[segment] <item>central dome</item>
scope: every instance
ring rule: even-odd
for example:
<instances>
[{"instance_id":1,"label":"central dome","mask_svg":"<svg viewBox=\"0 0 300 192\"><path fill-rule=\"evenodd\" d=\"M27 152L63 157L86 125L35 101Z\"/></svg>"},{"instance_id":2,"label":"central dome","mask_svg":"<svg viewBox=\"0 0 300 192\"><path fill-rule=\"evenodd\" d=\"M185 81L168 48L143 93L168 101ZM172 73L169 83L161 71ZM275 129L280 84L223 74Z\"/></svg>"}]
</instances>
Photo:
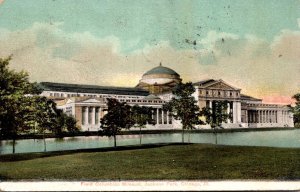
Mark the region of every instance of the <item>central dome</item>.
<instances>
[{"instance_id":1,"label":"central dome","mask_svg":"<svg viewBox=\"0 0 300 192\"><path fill-rule=\"evenodd\" d=\"M161 66L161 65L159 66L154 68L150 70L145 73L144 74L143 76L147 75L156 74L164 74L171 75L175 75L179 76L180 75L173 70L167 67Z\"/></svg>"},{"instance_id":2,"label":"central dome","mask_svg":"<svg viewBox=\"0 0 300 192\"><path fill-rule=\"evenodd\" d=\"M180 76L178 73L171 69L167 67L165 67L160 64L160 65L144 73L137 87L150 91L150 93L160 93L164 92L169 91L178 83L181 82Z\"/></svg>"}]
</instances>

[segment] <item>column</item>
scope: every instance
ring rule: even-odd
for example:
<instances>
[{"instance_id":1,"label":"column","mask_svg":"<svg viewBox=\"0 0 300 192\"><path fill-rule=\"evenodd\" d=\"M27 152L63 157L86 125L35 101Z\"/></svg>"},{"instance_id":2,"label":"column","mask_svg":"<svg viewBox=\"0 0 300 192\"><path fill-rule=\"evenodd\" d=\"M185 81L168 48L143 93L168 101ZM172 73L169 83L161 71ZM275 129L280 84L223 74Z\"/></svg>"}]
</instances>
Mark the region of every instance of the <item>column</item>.
<instances>
[{"instance_id":1,"label":"column","mask_svg":"<svg viewBox=\"0 0 300 192\"><path fill-rule=\"evenodd\" d=\"M230 113L230 103L228 101L227 106L227 114L229 115ZM228 115L227 122L228 123L230 123L230 118Z\"/></svg>"},{"instance_id":2,"label":"column","mask_svg":"<svg viewBox=\"0 0 300 192\"><path fill-rule=\"evenodd\" d=\"M169 124L169 111L167 111L167 124Z\"/></svg>"},{"instance_id":3,"label":"column","mask_svg":"<svg viewBox=\"0 0 300 192\"><path fill-rule=\"evenodd\" d=\"M278 111L277 112L277 123L282 123L282 111L280 110Z\"/></svg>"},{"instance_id":4,"label":"column","mask_svg":"<svg viewBox=\"0 0 300 192\"><path fill-rule=\"evenodd\" d=\"M161 109L161 114L162 120L162 124L164 124L164 111L165 110Z\"/></svg>"},{"instance_id":5,"label":"column","mask_svg":"<svg viewBox=\"0 0 300 192\"><path fill-rule=\"evenodd\" d=\"M100 125L101 115L101 107L99 107L98 110L98 119L97 124Z\"/></svg>"},{"instance_id":6,"label":"column","mask_svg":"<svg viewBox=\"0 0 300 192\"><path fill-rule=\"evenodd\" d=\"M237 102L236 104L237 116L237 123L241 123L241 102Z\"/></svg>"},{"instance_id":7,"label":"column","mask_svg":"<svg viewBox=\"0 0 300 192\"><path fill-rule=\"evenodd\" d=\"M82 117L81 115L82 120L81 124L84 125L85 125L86 118L85 120L86 116L85 118L85 110L86 108L85 107L81 107L81 109L82 115L81 113Z\"/></svg>"},{"instance_id":8,"label":"column","mask_svg":"<svg viewBox=\"0 0 300 192\"><path fill-rule=\"evenodd\" d=\"M96 119L95 115L96 115L95 111L95 107L92 107L92 125L95 125L96 123Z\"/></svg>"},{"instance_id":9,"label":"column","mask_svg":"<svg viewBox=\"0 0 300 192\"><path fill-rule=\"evenodd\" d=\"M236 102L233 102L233 112L232 110L233 116L233 123L237 123L237 112L236 107L237 109L236 104Z\"/></svg>"},{"instance_id":10,"label":"column","mask_svg":"<svg viewBox=\"0 0 300 192\"><path fill-rule=\"evenodd\" d=\"M259 123L262 123L262 112L263 111L259 110Z\"/></svg>"},{"instance_id":11,"label":"column","mask_svg":"<svg viewBox=\"0 0 300 192\"><path fill-rule=\"evenodd\" d=\"M159 124L159 109L157 107L157 111L156 115L157 117L156 116L157 120L157 124Z\"/></svg>"},{"instance_id":12,"label":"column","mask_svg":"<svg viewBox=\"0 0 300 192\"><path fill-rule=\"evenodd\" d=\"M85 107L85 125L88 125L89 119L89 107Z\"/></svg>"}]
</instances>

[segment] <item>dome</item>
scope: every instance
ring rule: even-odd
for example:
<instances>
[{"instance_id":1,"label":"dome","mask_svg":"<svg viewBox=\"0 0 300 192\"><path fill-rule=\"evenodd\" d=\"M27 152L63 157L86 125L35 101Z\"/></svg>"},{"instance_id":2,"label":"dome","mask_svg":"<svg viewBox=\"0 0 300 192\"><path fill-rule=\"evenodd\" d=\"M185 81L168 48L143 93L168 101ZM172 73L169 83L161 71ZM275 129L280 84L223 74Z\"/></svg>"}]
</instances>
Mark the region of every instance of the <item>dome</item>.
<instances>
[{"instance_id":1,"label":"dome","mask_svg":"<svg viewBox=\"0 0 300 192\"><path fill-rule=\"evenodd\" d=\"M148 75L157 74L161 74L174 75L179 76L178 73L177 73L173 70L167 67L161 66L161 65L159 66L154 68L146 72L143 76Z\"/></svg>"},{"instance_id":2,"label":"dome","mask_svg":"<svg viewBox=\"0 0 300 192\"><path fill-rule=\"evenodd\" d=\"M165 67L160 64L160 65L150 70L143 74L142 78L140 81L140 82L145 83L149 85L156 85L154 84L162 85L180 81L180 75L173 70L167 67Z\"/></svg>"}]
</instances>

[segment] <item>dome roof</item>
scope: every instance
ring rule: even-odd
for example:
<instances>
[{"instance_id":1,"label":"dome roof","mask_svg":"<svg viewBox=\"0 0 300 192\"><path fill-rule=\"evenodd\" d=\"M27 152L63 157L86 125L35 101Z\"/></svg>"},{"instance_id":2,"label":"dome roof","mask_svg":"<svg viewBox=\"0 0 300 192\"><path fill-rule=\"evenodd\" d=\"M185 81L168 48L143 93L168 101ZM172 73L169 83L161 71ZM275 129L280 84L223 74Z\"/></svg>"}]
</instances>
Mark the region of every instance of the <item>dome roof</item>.
<instances>
[{"instance_id":1,"label":"dome roof","mask_svg":"<svg viewBox=\"0 0 300 192\"><path fill-rule=\"evenodd\" d=\"M178 76L180 75L173 70L167 67L160 66L162 65L160 64L161 65L150 70L145 73L144 74L143 76L147 75L158 74L163 74L174 75Z\"/></svg>"}]
</instances>

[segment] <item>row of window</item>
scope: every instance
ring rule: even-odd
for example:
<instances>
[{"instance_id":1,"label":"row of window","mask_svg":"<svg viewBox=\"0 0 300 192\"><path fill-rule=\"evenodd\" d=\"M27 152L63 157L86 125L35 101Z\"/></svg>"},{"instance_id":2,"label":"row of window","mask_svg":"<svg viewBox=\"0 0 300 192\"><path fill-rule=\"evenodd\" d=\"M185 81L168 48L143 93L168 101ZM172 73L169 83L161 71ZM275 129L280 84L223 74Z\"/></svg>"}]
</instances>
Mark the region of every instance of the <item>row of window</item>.
<instances>
[{"instance_id":1,"label":"row of window","mask_svg":"<svg viewBox=\"0 0 300 192\"><path fill-rule=\"evenodd\" d=\"M207 94L205 95L219 96L232 97L234 94L234 92L236 96L239 96L239 92L225 91L208 90L204 91L205 90L201 90L199 91L200 95L204 95Z\"/></svg>"},{"instance_id":2,"label":"row of window","mask_svg":"<svg viewBox=\"0 0 300 192\"><path fill-rule=\"evenodd\" d=\"M125 102L140 103L163 103L163 101L155 100L136 100L124 99L120 99L120 102Z\"/></svg>"},{"instance_id":3,"label":"row of window","mask_svg":"<svg viewBox=\"0 0 300 192\"><path fill-rule=\"evenodd\" d=\"M115 95L104 95L88 94L75 94L59 93L55 93L51 92L50 91L49 96L54 97L76 97L85 96L102 98L126 98L137 99L141 97L135 96L123 96L117 95L119 96Z\"/></svg>"}]
</instances>

